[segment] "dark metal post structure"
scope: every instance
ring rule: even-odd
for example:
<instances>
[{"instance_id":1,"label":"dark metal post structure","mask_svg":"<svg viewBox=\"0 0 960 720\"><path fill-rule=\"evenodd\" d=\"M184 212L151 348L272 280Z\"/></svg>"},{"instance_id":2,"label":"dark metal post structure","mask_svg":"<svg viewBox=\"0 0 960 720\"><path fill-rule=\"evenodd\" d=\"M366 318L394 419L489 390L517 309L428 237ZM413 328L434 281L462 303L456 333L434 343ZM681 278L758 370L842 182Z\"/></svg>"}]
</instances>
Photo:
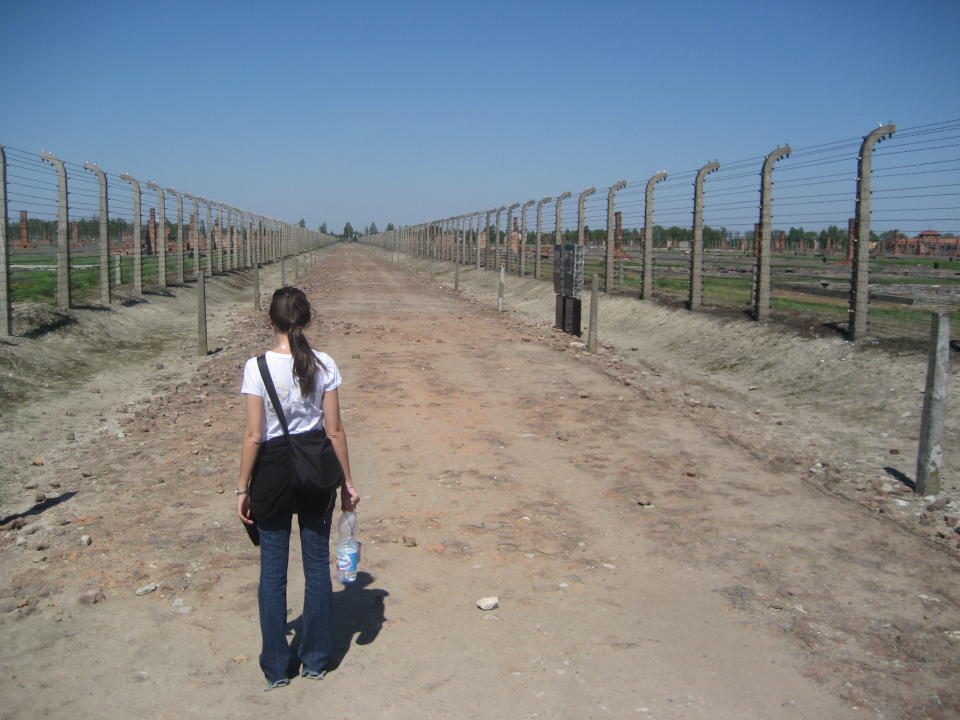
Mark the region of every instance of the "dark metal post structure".
<instances>
[{"instance_id":1,"label":"dark metal post structure","mask_svg":"<svg viewBox=\"0 0 960 720\"><path fill-rule=\"evenodd\" d=\"M621 189L627 185L627 180L621 180L609 188L607 200L607 229L605 263L605 283L604 288L607 293L611 293L614 283L614 260L615 236L614 195Z\"/></svg>"},{"instance_id":2,"label":"dark metal post structure","mask_svg":"<svg viewBox=\"0 0 960 720\"><path fill-rule=\"evenodd\" d=\"M869 270L870 205L872 176L872 154L877 143L891 136L896 130L895 124L888 124L875 129L865 137L861 146L858 163L857 197L855 203L855 214L857 226L856 249L853 260L848 328L849 340L856 341L862 339L868 332Z\"/></svg>"},{"instance_id":3,"label":"dark metal post structure","mask_svg":"<svg viewBox=\"0 0 960 720\"><path fill-rule=\"evenodd\" d=\"M147 186L155 191L158 199L158 212L159 216L157 220L158 230L155 240L156 245L155 250L157 255L158 269L158 286L161 290L166 288L167 284L166 279L166 229L165 206L165 194L163 188L155 182L147 181Z\"/></svg>"},{"instance_id":4,"label":"dark metal post structure","mask_svg":"<svg viewBox=\"0 0 960 720\"><path fill-rule=\"evenodd\" d=\"M595 193L596 191L595 187L591 186L580 193L578 200L578 228L577 245L585 245L585 217L584 206L586 197Z\"/></svg>"},{"instance_id":5,"label":"dark metal post structure","mask_svg":"<svg viewBox=\"0 0 960 720\"><path fill-rule=\"evenodd\" d=\"M514 210L520 207L520 203L513 203L507 207L506 228L506 232L504 238L504 263L507 267L509 271L512 253L512 247L511 238L513 222L513 214Z\"/></svg>"},{"instance_id":6,"label":"dark metal post structure","mask_svg":"<svg viewBox=\"0 0 960 720\"><path fill-rule=\"evenodd\" d=\"M720 166L718 162L711 162L702 167L697 173L694 186L693 233L690 262L690 282L688 298L688 308L693 311L702 308L703 281L703 186L707 175L717 170Z\"/></svg>"},{"instance_id":7,"label":"dark metal post structure","mask_svg":"<svg viewBox=\"0 0 960 720\"><path fill-rule=\"evenodd\" d=\"M524 203L521 208L521 222L520 235L518 244L519 254L519 262L518 275L522 278L525 274L525 257L527 218L526 214L529 207L536 203L536 199L531 199Z\"/></svg>"},{"instance_id":8,"label":"dark metal post structure","mask_svg":"<svg viewBox=\"0 0 960 720\"><path fill-rule=\"evenodd\" d=\"M176 262L176 271L177 277L176 282L180 285L185 284L184 269L184 251L185 247L184 236L183 211L183 194L168 186L166 191L174 196L177 201L177 239Z\"/></svg>"},{"instance_id":9,"label":"dark metal post structure","mask_svg":"<svg viewBox=\"0 0 960 720\"><path fill-rule=\"evenodd\" d=\"M534 278L539 279L541 272L542 235L542 210L544 205L552 201L552 197L548 196L537 202L536 211L536 240L535 263Z\"/></svg>"},{"instance_id":10,"label":"dark metal post structure","mask_svg":"<svg viewBox=\"0 0 960 720\"><path fill-rule=\"evenodd\" d=\"M47 152L40 152L42 160L54 166L58 175L58 217L57 236L58 240L57 263L57 307L69 308L71 304L70 271L70 253L68 233L68 197L66 172L62 161Z\"/></svg>"},{"instance_id":11,"label":"dark metal post structure","mask_svg":"<svg viewBox=\"0 0 960 720\"><path fill-rule=\"evenodd\" d=\"M12 295L10 284L10 247L7 233L8 228L6 157L4 147L0 144L0 317L0 336L11 337L13 333Z\"/></svg>"},{"instance_id":12,"label":"dark metal post structure","mask_svg":"<svg viewBox=\"0 0 960 720\"><path fill-rule=\"evenodd\" d=\"M129 183L133 191L134 208L133 213L133 239L132 243L133 255L133 294L138 295L143 295L143 269L142 246L142 224L141 201L141 190L139 181L127 174L122 174L121 178Z\"/></svg>"},{"instance_id":13,"label":"dark metal post structure","mask_svg":"<svg viewBox=\"0 0 960 720\"><path fill-rule=\"evenodd\" d=\"M759 227L759 241L756 262L753 304L754 319L763 322L770 320L771 302L771 229L772 207L772 176L774 165L781 159L790 155L791 149L788 144L777 148L767 155L762 166Z\"/></svg>"},{"instance_id":14,"label":"dark metal post structure","mask_svg":"<svg viewBox=\"0 0 960 720\"><path fill-rule=\"evenodd\" d=\"M658 172L646 182L643 239L643 247L642 251L643 259L641 294L641 299L653 299L653 197L655 185L668 177L667 172Z\"/></svg>"},{"instance_id":15,"label":"dark metal post structure","mask_svg":"<svg viewBox=\"0 0 960 720\"><path fill-rule=\"evenodd\" d=\"M573 193L566 191L557 196L556 202L555 229L555 245L562 245L563 243L561 225L562 227L561 210L562 201L570 197Z\"/></svg>"},{"instance_id":16,"label":"dark metal post structure","mask_svg":"<svg viewBox=\"0 0 960 720\"><path fill-rule=\"evenodd\" d=\"M99 262L99 297L101 302L105 304L111 304L111 291L109 269L109 235L108 212L108 189L106 176L103 170L93 163L87 163L82 167L97 176L99 188L99 207L98 242L100 255Z\"/></svg>"}]
</instances>

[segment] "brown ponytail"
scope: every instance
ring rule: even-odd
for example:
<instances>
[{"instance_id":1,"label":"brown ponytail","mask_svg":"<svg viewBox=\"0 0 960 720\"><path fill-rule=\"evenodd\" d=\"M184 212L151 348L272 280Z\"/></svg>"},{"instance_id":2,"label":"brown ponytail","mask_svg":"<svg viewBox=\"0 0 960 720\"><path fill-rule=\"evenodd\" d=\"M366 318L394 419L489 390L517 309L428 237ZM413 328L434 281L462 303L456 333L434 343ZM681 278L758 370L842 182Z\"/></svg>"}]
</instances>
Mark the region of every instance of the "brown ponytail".
<instances>
[{"instance_id":1,"label":"brown ponytail","mask_svg":"<svg viewBox=\"0 0 960 720\"><path fill-rule=\"evenodd\" d=\"M270 305L269 316L272 323L278 330L287 334L293 359L293 373L300 387L301 394L304 398L311 396L316 387L318 366L323 367L314 354L303 332L303 328L307 327L311 320L311 310L309 302L305 294L297 288L287 286L275 291Z\"/></svg>"}]
</instances>

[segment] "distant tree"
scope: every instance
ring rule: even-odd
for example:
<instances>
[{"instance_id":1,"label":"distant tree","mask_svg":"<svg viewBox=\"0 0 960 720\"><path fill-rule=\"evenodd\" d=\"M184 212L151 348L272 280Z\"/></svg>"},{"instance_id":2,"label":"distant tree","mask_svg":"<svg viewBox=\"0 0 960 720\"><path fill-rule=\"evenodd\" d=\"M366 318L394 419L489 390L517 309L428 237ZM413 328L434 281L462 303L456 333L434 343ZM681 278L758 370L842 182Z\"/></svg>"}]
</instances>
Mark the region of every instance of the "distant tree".
<instances>
[{"instance_id":1,"label":"distant tree","mask_svg":"<svg viewBox=\"0 0 960 720\"><path fill-rule=\"evenodd\" d=\"M356 233L355 232L350 222L346 222L341 236L344 240L348 241L352 240Z\"/></svg>"},{"instance_id":2,"label":"distant tree","mask_svg":"<svg viewBox=\"0 0 960 720\"><path fill-rule=\"evenodd\" d=\"M319 226L318 231L322 233L328 233L327 224L328 223L324 222Z\"/></svg>"},{"instance_id":3,"label":"distant tree","mask_svg":"<svg viewBox=\"0 0 960 720\"><path fill-rule=\"evenodd\" d=\"M371 223L368 229L368 234L373 235L378 233L379 231L378 230L375 222L371 222Z\"/></svg>"},{"instance_id":4,"label":"distant tree","mask_svg":"<svg viewBox=\"0 0 960 720\"><path fill-rule=\"evenodd\" d=\"M299 227L304 228L306 227L306 224L305 219L301 218L298 223Z\"/></svg>"},{"instance_id":5,"label":"distant tree","mask_svg":"<svg viewBox=\"0 0 960 720\"><path fill-rule=\"evenodd\" d=\"M387 232L392 231L396 229L393 224L394 223L388 222L386 229Z\"/></svg>"}]
</instances>

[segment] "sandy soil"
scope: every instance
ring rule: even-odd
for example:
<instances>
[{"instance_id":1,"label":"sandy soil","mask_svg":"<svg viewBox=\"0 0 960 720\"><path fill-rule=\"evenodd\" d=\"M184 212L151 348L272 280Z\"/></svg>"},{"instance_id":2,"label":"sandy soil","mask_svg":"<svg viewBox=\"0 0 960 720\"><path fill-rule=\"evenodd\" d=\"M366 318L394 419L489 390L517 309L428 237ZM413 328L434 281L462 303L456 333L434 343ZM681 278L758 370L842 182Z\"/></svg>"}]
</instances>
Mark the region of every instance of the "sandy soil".
<instances>
[{"instance_id":1,"label":"sandy soil","mask_svg":"<svg viewBox=\"0 0 960 720\"><path fill-rule=\"evenodd\" d=\"M319 309L313 343L337 359L346 380L341 393L361 507L364 560L360 583L335 594L337 654L334 671L320 683L303 681L266 695L257 662L256 556L232 511L242 407L238 393L240 363L268 346L269 336L240 280L223 279L209 360L190 361L189 299L169 301L170 342L127 357L121 350L138 322L103 338L96 373L85 365L46 390L37 386L61 365L55 354L78 333L72 327L3 349L1 367L33 382L14 408L5 402L3 447L10 471L2 507L2 717L233 717L255 705L306 716L320 706L328 717L689 718L952 718L960 711L956 672L960 651L960 601L955 532L942 521L952 506L929 512L905 495L874 490L892 446L909 456L909 435L894 418L882 439L868 416L844 415L857 371L839 375L840 363L866 363L866 352L799 339L757 326L732 327L655 308L604 306L606 352L588 357L542 320L552 298L544 283L512 281L506 316L492 310L490 273L464 274L465 297L423 264L392 265L380 251L341 245L301 282ZM915 358L889 358L872 364L877 392L898 377L912 381ZM819 395L805 395L784 378L821 365L837 372L817 376ZM301 589L294 543L289 618L296 627ZM896 414L916 400L913 385L883 399ZM497 594L500 608L480 612L476 598ZM134 591L152 583L158 590L138 598Z\"/></svg>"}]
</instances>

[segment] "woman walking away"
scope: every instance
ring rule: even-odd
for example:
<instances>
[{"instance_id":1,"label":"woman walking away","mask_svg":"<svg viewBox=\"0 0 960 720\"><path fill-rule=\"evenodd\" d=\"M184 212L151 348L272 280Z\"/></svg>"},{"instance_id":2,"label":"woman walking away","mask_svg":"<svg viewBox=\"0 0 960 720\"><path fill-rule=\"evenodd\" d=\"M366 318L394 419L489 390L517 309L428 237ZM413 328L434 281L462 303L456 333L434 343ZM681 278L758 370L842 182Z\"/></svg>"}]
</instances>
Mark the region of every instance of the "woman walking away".
<instances>
[{"instance_id":1,"label":"woman walking away","mask_svg":"<svg viewBox=\"0 0 960 720\"><path fill-rule=\"evenodd\" d=\"M322 679L332 651L331 613L332 609L332 587L329 569L329 536L337 487L321 492L307 492L294 487L285 432L270 397L270 389L256 357L246 361L241 391L245 398L245 423L237 497L237 514L259 534L261 564L258 597L262 644L260 665L268 681L267 691L288 684L300 666L302 677ZM341 506L344 511L354 510L360 499L351 480L346 435L340 418L338 390L342 378L332 357L311 348L303 332L311 321L311 307L305 294L297 288L285 287L274 292L268 316L276 336L274 347L265 353L267 375L272 381L290 435L326 432L342 470ZM305 582L302 628L298 635L298 659L286 640L287 607L286 595L289 542L293 513L298 515Z\"/></svg>"}]
</instances>

